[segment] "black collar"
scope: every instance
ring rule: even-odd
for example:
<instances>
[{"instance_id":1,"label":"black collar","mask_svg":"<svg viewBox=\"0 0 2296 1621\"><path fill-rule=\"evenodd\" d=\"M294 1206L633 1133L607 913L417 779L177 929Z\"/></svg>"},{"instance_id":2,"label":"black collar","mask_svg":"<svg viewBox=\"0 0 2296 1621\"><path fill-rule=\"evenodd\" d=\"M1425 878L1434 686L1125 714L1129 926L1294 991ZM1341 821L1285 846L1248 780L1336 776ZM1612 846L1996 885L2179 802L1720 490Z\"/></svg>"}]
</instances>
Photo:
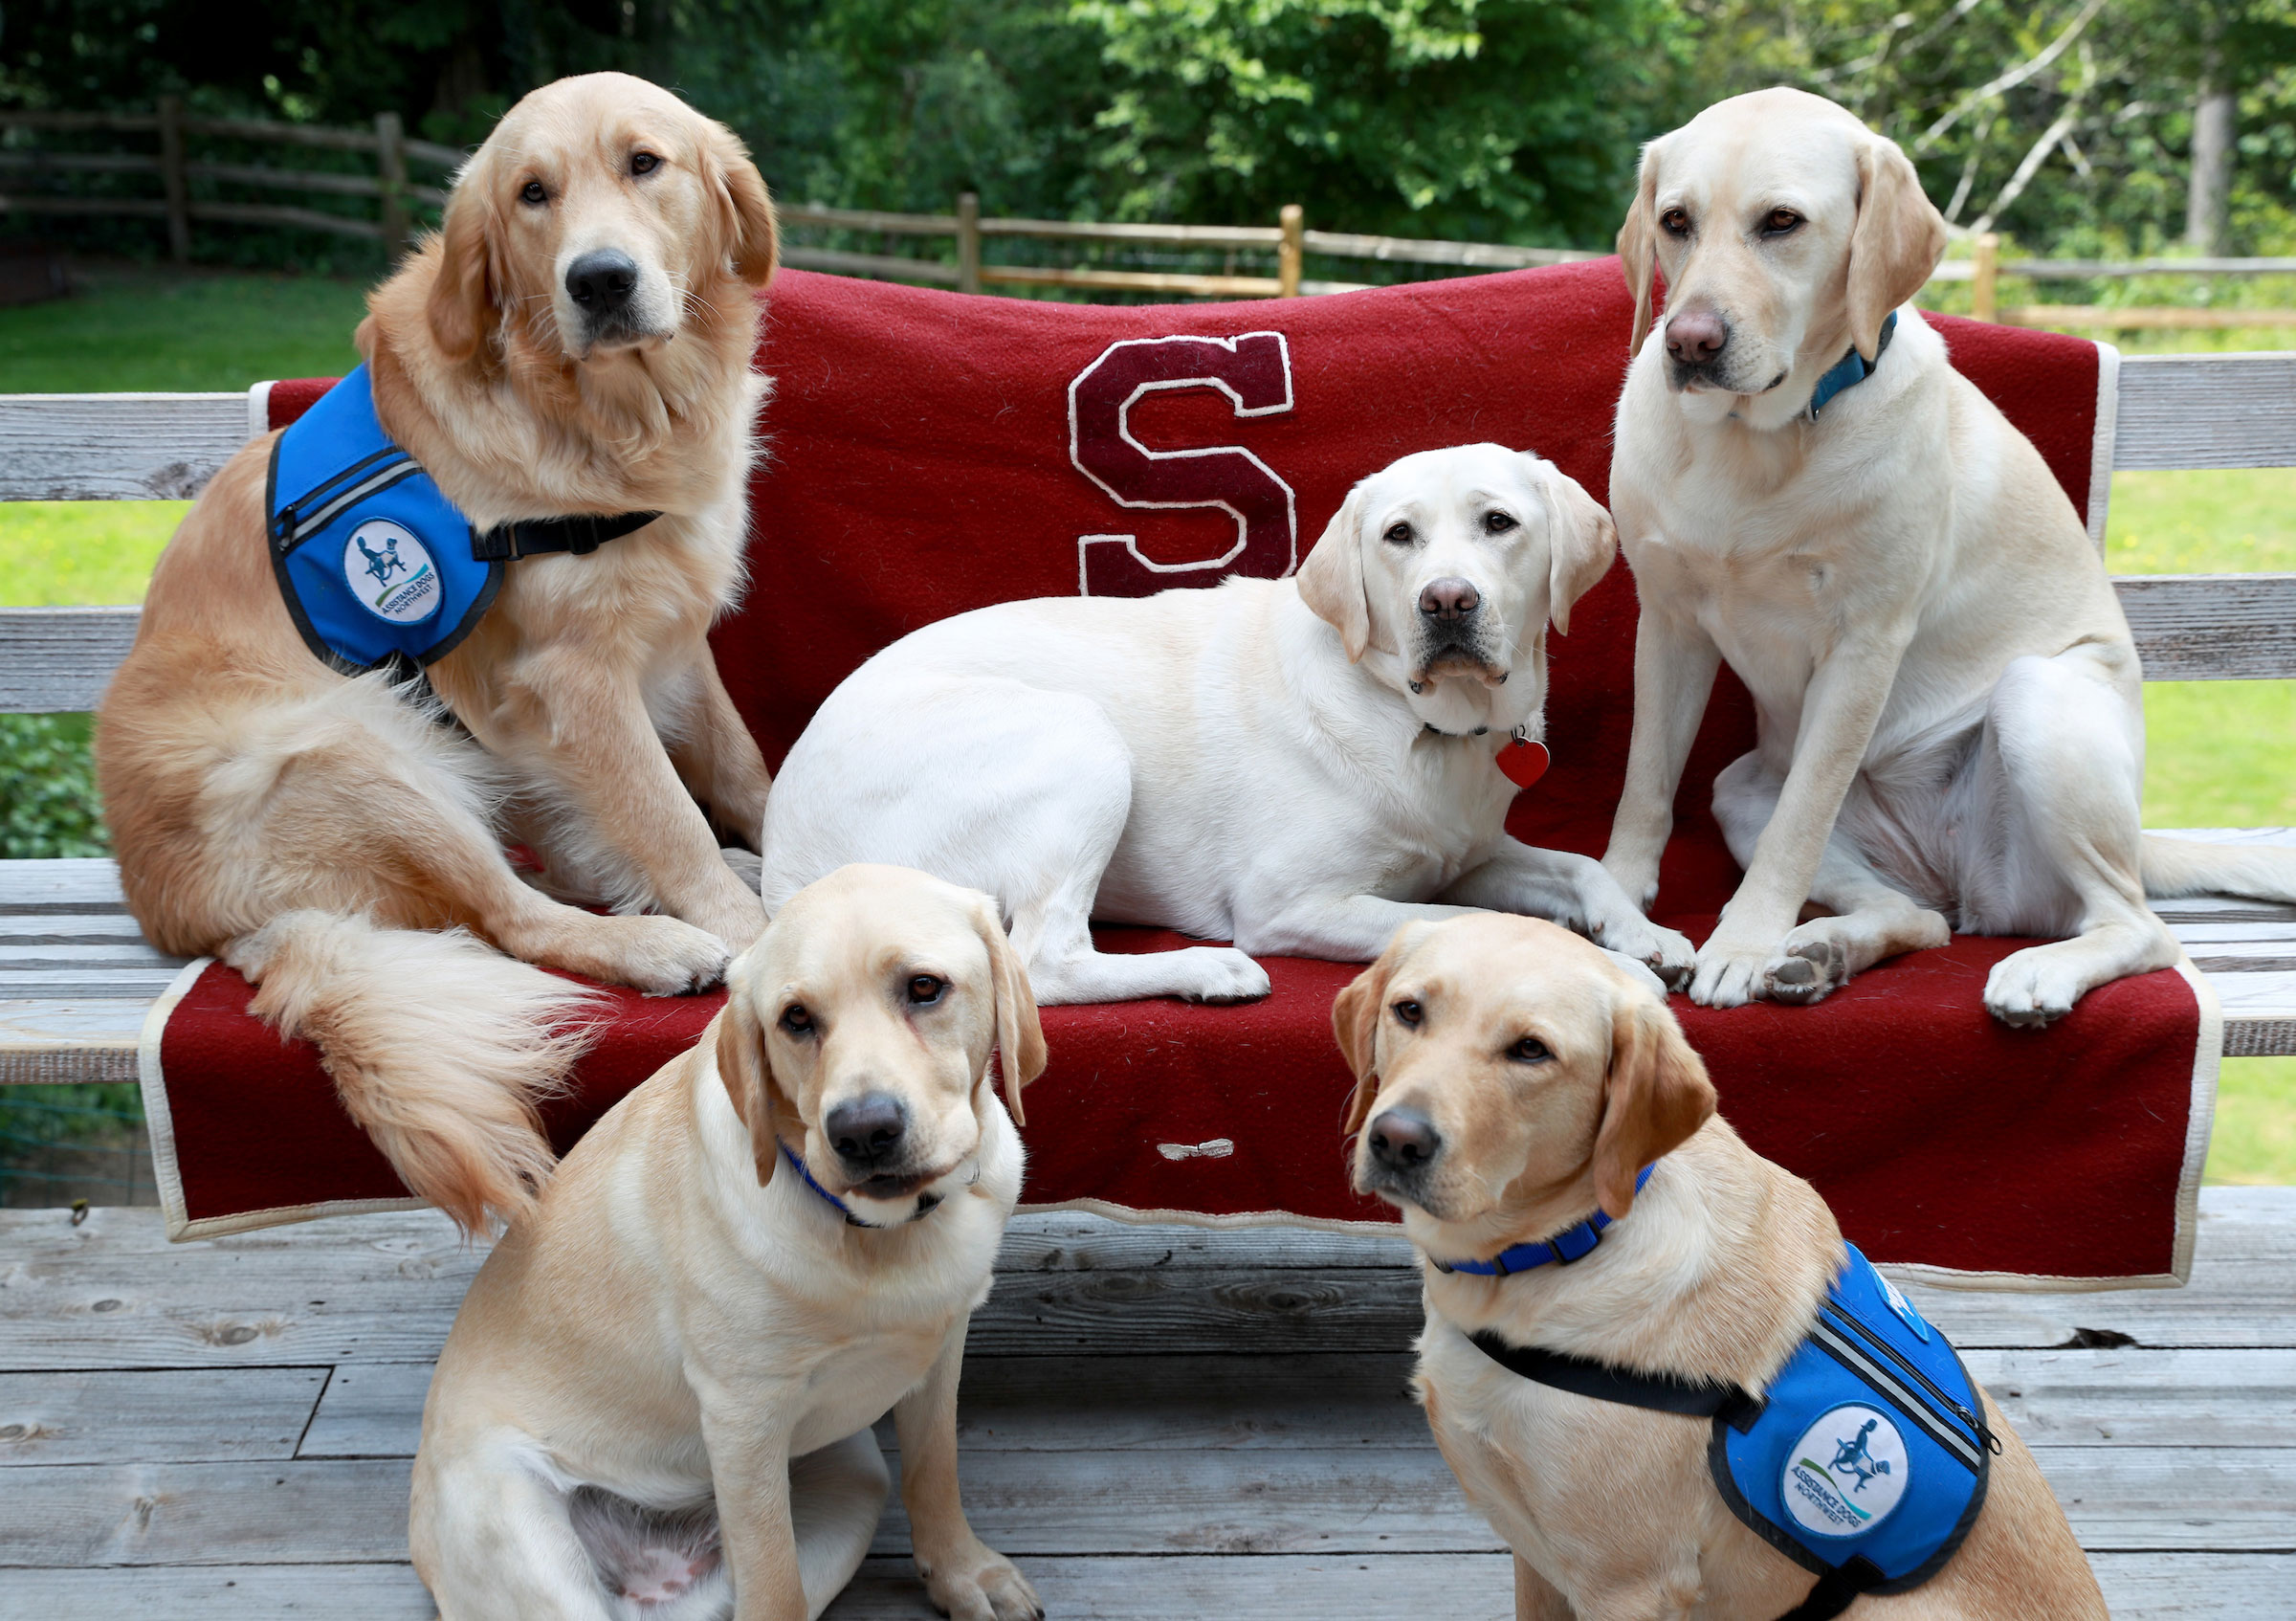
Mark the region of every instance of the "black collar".
<instances>
[{"instance_id":1,"label":"black collar","mask_svg":"<svg viewBox=\"0 0 2296 1621\"><path fill-rule=\"evenodd\" d=\"M515 521L473 536L473 559L482 562L505 562L530 556L557 553L588 554L609 541L625 536L663 516L657 511Z\"/></svg>"}]
</instances>

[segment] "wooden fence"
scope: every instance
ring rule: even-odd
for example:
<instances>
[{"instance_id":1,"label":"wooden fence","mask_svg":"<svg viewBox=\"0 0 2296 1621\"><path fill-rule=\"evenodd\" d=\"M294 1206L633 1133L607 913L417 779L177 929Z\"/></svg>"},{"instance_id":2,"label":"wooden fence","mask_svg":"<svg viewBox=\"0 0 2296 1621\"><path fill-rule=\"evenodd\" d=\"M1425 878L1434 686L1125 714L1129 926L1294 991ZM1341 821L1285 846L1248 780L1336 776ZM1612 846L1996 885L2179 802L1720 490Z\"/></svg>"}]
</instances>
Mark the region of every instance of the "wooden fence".
<instances>
[{"instance_id":1,"label":"wooden fence","mask_svg":"<svg viewBox=\"0 0 2296 1621\"><path fill-rule=\"evenodd\" d=\"M465 159L463 150L406 137L398 114L378 114L371 130L189 117L175 99L163 99L153 114L0 112L0 128L152 135L154 152L69 152L0 147L0 209L58 215L164 218L174 258L189 257L191 224L203 221L298 227L404 245L422 222L417 211L442 208L447 192L408 179L410 160L451 172ZM1384 236L1308 229L1300 205L1287 205L1273 226L1121 224L982 216L977 195L965 192L951 214L919 214L784 203L779 213L788 228L880 238L878 252L790 242L784 258L796 267L983 291L994 287L1052 288L1211 298L1281 298L1353 290L1369 283L1306 277L1308 256L1470 270L1512 270L1601 256L1601 252ZM2111 329L2296 327L2296 309L1999 302L1999 279L2088 280L2164 275L2211 278L2296 273L2296 258L2207 258L2108 261L2000 257L1998 236L1977 236L1973 257L1941 264L1933 281L1970 283L1976 318L2020 325ZM1224 253L1229 263L1220 272L992 261L983 249L996 240L1032 240L1095 248ZM192 159L185 147L189 139L282 144L371 154L372 175ZM10 175L148 174L159 178L162 197L77 197L5 189ZM374 218L289 205L193 199L190 182L375 199ZM894 239L947 239L954 251L928 255L889 251ZM1237 255L1273 260L1275 274L1238 273Z\"/></svg>"},{"instance_id":2,"label":"wooden fence","mask_svg":"<svg viewBox=\"0 0 2296 1621\"><path fill-rule=\"evenodd\" d=\"M370 131L253 120L194 118L186 114L179 99L162 98L154 113L0 112L0 129L138 134L156 137L156 150L147 153L0 149L0 208L33 214L157 218L166 222L171 256L182 262L190 256L190 227L197 221L293 227L381 241L394 250L409 241L420 222L417 210L437 211L447 199L442 187L411 183L407 169L410 160L452 172L467 155L460 149L407 137L398 113L379 113ZM193 159L186 144L196 139L258 144L272 143L372 155L375 173L367 174ZM156 175L163 194L159 198L63 196L5 186L15 177L72 175ZM379 207L372 218L298 206L193 198L194 180L252 189L374 199Z\"/></svg>"}]
</instances>

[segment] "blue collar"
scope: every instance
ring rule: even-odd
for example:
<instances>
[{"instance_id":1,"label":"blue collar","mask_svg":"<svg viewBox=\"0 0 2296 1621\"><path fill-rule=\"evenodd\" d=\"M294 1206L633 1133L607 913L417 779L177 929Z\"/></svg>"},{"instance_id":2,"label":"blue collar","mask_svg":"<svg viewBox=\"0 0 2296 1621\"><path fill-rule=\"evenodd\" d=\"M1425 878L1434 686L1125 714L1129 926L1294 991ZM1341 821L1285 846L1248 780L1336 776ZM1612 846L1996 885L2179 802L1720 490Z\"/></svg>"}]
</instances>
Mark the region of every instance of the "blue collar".
<instances>
[{"instance_id":1,"label":"blue collar","mask_svg":"<svg viewBox=\"0 0 2296 1621\"><path fill-rule=\"evenodd\" d=\"M1840 362L1820 378L1806 411L1807 417L1814 422L1822 409L1842 392L1866 380L1878 366L1879 358L1890 343L1898 318L1894 309L1887 317L1880 330L1874 361L1866 361L1854 345Z\"/></svg>"},{"instance_id":2,"label":"blue collar","mask_svg":"<svg viewBox=\"0 0 2296 1621\"><path fill-rule=\"evenodd\" d=\"M1552 1263L1573 1263L1598 1248L1601 1233L1612 1224L1612 1217L1600 1210L1590 1217L1547 1239L1512 1246L1489 1261L1446 1262L1429 1256L1430 1264L1445 1274L1465 1274L1504 1278ZM1639 1195L1655 1169L1655 1162L1639 1172L1634 1188Z\"/></svg>"},{"instance_id":3,"label":"blue collar","mask_svg":"<svg viewBox=\"0 0 2296 1621\"><path fill-rule=\"evenodd\" d=\"M777 1138L777 1143L789 1165L799 1175L806 1187L841 1214L849 1226L864 1227L868 1225L857 1218L844 1201L830 1193L814 1179L803 1160L782 1141Z\"/></svg>"}]
</instances>

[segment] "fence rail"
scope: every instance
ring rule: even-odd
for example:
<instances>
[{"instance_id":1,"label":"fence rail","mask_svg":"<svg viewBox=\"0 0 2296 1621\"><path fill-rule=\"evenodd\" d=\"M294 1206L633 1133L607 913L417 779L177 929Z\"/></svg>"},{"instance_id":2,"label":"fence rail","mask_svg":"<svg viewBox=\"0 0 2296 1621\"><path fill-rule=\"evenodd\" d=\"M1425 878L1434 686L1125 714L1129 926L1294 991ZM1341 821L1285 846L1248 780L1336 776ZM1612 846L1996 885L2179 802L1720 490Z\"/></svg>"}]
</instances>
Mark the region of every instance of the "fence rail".
<instances>
[{"instance_id":1,"label":"fence rail","mask_svg":"<svg viewBox=\"0 0 2296 1621\"><path fill-rule=\"evenodd\" d=\"M409 160L453 171L467 156L458 148L407 137L398 113L378 113L371 131L264 121L188 117L177 98L164 98L153 114L39 111L0 112L0 130L153 134L159 143L155 153L85 153L0 148L0 180L45 174L151 174L160 179L163 195L158 199L73 197L16 189L0 192L0 208L30 214L160 218L166 222L171 255L180 262L190 257L190 225L198 221L288 226L379 241L395 250L409 241L415 225L413 208L442 209L448 193L440 187L412 184L407 171ZM276 144L367 154L375 160L374 175L188 159L184 148L187 138ZM294 206L192 198L194 180L247 188L376 199L377 217L370 219Z\"/></svg>"}]
</instances>

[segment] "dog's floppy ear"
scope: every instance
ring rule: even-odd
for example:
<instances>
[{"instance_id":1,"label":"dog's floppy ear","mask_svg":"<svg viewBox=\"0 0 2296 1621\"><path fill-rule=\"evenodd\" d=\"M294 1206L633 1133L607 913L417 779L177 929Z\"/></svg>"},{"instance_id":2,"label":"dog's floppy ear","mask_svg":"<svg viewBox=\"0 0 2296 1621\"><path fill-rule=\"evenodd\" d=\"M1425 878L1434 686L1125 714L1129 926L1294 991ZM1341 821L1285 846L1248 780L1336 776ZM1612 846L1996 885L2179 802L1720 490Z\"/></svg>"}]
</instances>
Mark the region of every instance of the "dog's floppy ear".
<instances>
[{"instance_id":1,"label":"dog's floppy ear","mask_svg":"<svg viewBox=\"0 0 2296 1621\"><path fill-rule=\"evenodd\" d=\"M1661 142L1654 140L1643 147L1636 196L1617 235L1616 246L1635 303L1629 356L1638 355L1651 325L1658 230L1655 206Z\"/></svg>"},{"instance_id":2,"label":"dog's floppy ear","mask_svg":"<svg viewBox=\"0 0 2296 1621\"><path fill-rule=\"evenodd\" d=\"M1612 1051L1592 1163L1599 1207L1615 1220L1625 1215L1634 1202L1636 1179L1641 1168L1687 1141L1714 1113L1717 1096L1701 1060L1684 1037L1672 1013L1650 996L1637 992L1614 1013Z\"/></svg>"},{"instance_id":3,"label":"dog's floppy ear","mask_svg":"<svg viewBox=\"0 0 2296 1621\"><path fill-rule=\"evenodd\" d=\"M728 249L737 274L751 286L762 287L769 282L777 267L779 247L777 216L765 185L742 143L721 125L712 125L709 146Z\"/></svg>"},{"instance_id":4,"label":"dog's floppy ear","mask_svg":"<svg viewBox=\"0 0 2296 1621\"><path fill-rule=\"evenodd\" d=\"M482 159L474 161L457 179L446 210L442 231L436 240L437 267L425 312L433 342L448 360L457 363L469 360L491 334L499 317L499 304L494 279L492 236L496 226L496 211Z\"/></svg>"},{"instance_id":5,"label":"dog's floppy ear","mask_svg":"<svg viewBox=\"0 0 2296 1621\"><path fill-rule=\"evenodd\" d=\"M1359 482L1351 492L1297 570L1296 582L1301 599L1308 609L1338 630L1350 663L1360 659L1371 641L1371 617L1358 535L1363 487Z\"/></svg>"},{"instance_id":6,"label":"dog's floppy ear","mask_svg":"<svg viewBox=\"0 0 2296 1621\"><path fill-rule=\"evenodd\" d=\"M730 987L727 1004L715 1022L715 1055L718 1073L738 1115L749 1131L759 1186L767 1186L775 1173L781 1157L775 1121L778 1110L788 1101L772 1071L763 1033L744 987L735 984Z\"/></svg>"},{"instance_id":7,"label":"dog's floppy ear","mask_svg":"<svg viewBox=\"0 0 2296 1621\"><path fill-rule=\"evenodd\" d=\"M1340 991L1334 1004L1332 1018L1336 1040L1356 1079L1343 1128L1345 1137L1358 1132L1367 1121L1379 1090L1376 1039L1380 1019L1386 1007L1388 987L1401 965L1430 924L1415 922L1401 926L1380 958Z\"/></svg>"},{"instance_id":8,"label":"dog's floppy ear","mask_svg":"<svg viewBox=\"0 0 2296 1621\"><path fill-rule=\"evenodd\" d=\"M1024 1088L1041 1075L1049 1059L1038 1010L1027 972L1003 925L995 903L984 894L977 899L973 922L988 954L996 1017L995 1042L1007 1109L1016 1124L1026 1124L1021 1094Z\"/></svg>"},{"instance_id":9,"label":"dog's floppy ear","mask_svg":"<svg viewBox=\"0 0 2296 1621\"><path fill-rule=\"evenodd\" d=\"M1571 477L1532 455L1550 493L1555 520L1550 532L1550 621L1557 633L1568 634L1570 609L1607 573L1617 553L1617 529L1610 514Z\"/></svg>"},{"instance_id":10,"label":"dog's floppy ear","mask_svg":"<svg viewBox=\"0 0 2296 1621\"><path fill-rule=\"evenodd\" d=\"M1945 220L1924 192L1916 169L1896 144L1876 136L1862 143L1857 155L1860 193L1847 267L1847 302L1853 344L1868 363L1877 358L1881 327L1889 312L1917 295L1935 268L1948 243Z\"/></svg>"}]
</instances>

